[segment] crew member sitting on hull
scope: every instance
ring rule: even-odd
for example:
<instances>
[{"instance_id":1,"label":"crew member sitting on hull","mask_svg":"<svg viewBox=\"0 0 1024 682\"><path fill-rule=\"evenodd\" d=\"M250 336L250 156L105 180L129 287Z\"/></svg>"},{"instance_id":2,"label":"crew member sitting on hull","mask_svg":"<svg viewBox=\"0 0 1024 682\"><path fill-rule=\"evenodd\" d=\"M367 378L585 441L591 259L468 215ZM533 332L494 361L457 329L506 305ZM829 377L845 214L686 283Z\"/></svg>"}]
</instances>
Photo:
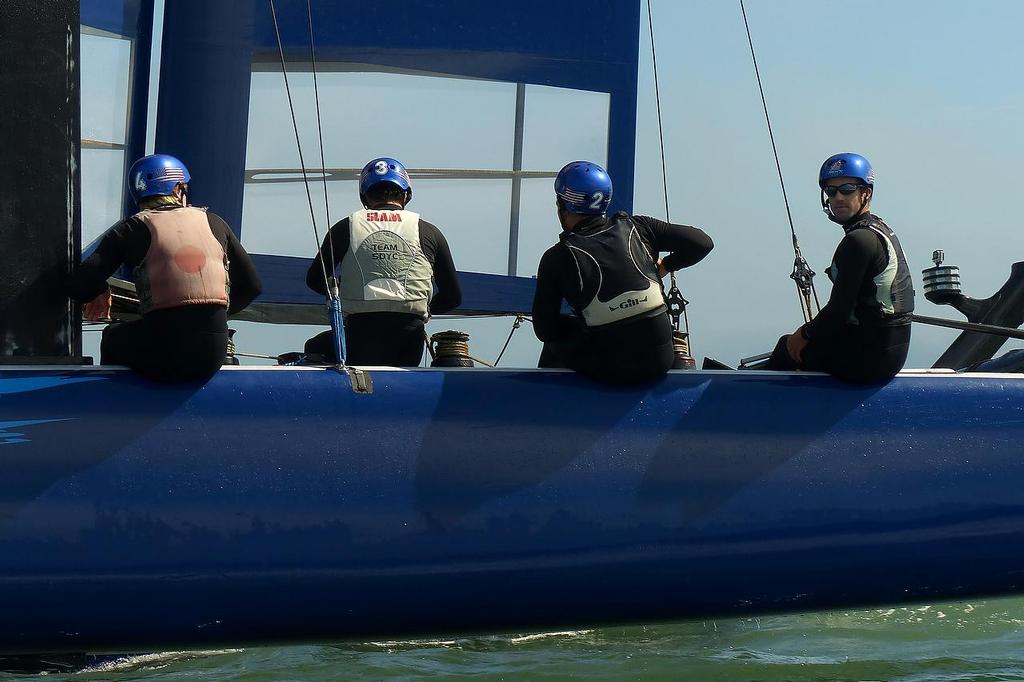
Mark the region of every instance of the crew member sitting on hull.
<instances>
[{"instance_id":1,"label":"crew member sitting on hull","mask_svg":"<svg viewBox=\"0 0 1024 682\"><path fill-rule=\"evenodd\" d=\"M260 279L250 258L226 223L217 214L189 205L187 195L190 174L182 162L173 156L158 154L137 159L128 172L128 187L140 210L108 230L93 254L80 265L70 280L69 293L74 299L90 302L86 307L85 319L100 319L110 316L110 294L106 281L122 264L134 268L141 320L108 325L104 330L101 343L101 363L126 365L152 379L168 382L206 380L224 363L228 344L227 315L244 309L261 291Z\"/></svg>"},{"instance_id":2,"label":"crew member sitting on hull","mask_svg":"<svg viewBox=\"0 0 1024 682\"><path fill-rule=\"evenodd\" d=\"M448 244L438 228L405 208L412 197L411 183L405 167L394 158L382 157L370 161L361 171L359 185L360 199L364 207L332 226L306 275L307 287L326 296L325 272L331 277L337 268L345 327L348 362L357 365L380 365L410 367L419 366L424 348L424 325L430 315L450 312L462 302L461 289ZM333 362L337 362L331 330L307 340L305 353L321 355ZM325 269L324 259L333 260Z\"/></svg>"},{"instance_id":3,"label":"crew member sitting on hull","mask_svg":"<svg viewBox=\"0 0 1024 682\"><path fill-rule=\"evenodd\" d=\"M867 383L889 380L904 366L909 348L914 295L908 264L896 235L879 217L870 212L875 173L867 159L857 154L843 153L829 157L822 166L819 175L822 207L830 220L842 226L845 234L835 252L832 264L826 272L833 284L830 300L811 321L780 339L768 363L770 369L823 371L850 382Z\"/></svg>"},{"instance_id":4,"label":"crew member sitting on hull","mask_svg":"<svg viewBox=\"0 0 1024 682\"><path fill-rule=\"evenodd\" d=\"M543 344L539 367L567 367L598 380L624 384L649 381L664 375L674 363L672 328L660 279L670 272L699 262L714 248L711 238L700 229L665 222L648 216L631 216L620 212L609 218L605 215L612 196L612 182L605 170L593 162L575 161L562 168L555 181L557 213L562 230L558 243L545 252L539 264L533 308L533 329ZM575 312L575 316L560 313L564 299ZM663 258L657 257L662 250L671 252Z\"/></svg>"}]
</instances>

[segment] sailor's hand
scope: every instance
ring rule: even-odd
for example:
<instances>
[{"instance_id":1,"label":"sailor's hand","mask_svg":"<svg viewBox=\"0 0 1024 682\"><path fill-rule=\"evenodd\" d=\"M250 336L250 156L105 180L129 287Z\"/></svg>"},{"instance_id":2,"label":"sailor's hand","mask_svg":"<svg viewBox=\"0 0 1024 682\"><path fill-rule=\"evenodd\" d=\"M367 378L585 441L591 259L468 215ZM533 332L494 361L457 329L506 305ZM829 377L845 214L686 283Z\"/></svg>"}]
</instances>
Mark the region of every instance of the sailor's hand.
<instances>
[{"instance_id":1,"label":"sailor's hand","mask_svg":"<svg viewBox=\"0 0 1024 682\"><path fill-rule=\"evenodd\" d=\"M83 305L83 319L89 321L110 320L112 303L111 292L107 289L97 297Z\"/></svg>"},{"instance_id":2,"label":"sailor's hand","mask_svg":"<svg viewBox=\"0 0 1024 682\"><path fill-rule=\"evenodd\" d=\"M669 272L663 263L663 258L659 258L657 261L657 271L659 279L663 278L669 274Z\"/></svg>"},{"instance_id":3,"label":"sailor's hand","mask_svg":"<svg viewBox=\"0 0 1024 682\"><path fill-rule=\"evenodd\" d=\"M799 328L796 331L788 336L786 342L787 351L791 359L799 365L802 364L802 353L808 342L804 337Z\"/></svg>"}]
</instances>

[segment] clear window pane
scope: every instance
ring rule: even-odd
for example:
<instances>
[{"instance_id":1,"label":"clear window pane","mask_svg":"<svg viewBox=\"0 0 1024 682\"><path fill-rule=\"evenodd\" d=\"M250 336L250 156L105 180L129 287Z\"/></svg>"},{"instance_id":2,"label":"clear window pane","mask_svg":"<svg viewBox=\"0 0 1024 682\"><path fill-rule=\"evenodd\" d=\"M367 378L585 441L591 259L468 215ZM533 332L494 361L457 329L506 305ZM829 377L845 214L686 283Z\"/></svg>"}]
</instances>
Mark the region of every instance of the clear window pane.
<instances>
[{"instance_id":1,"label":"clear window pane","mask_svg":"<svg viewBox=\"0 0 1024 682\"><path fill-rule=\"evenodd\" d=\"M423 219L430 221L440 228L450 246L457 270L497 274L508 274L508 243L511 188L511 180L428 180L416 182L414 199L409 208L422 214Z\"/></svg>"},{"instance_id":2,"label":"clear window pane","mask_svg":"<svg viewBox=\"0 0 1024 682\"><path fill-rule=\"evenodd\" d=\"M561 229L557 218L553 185L553 180L546 178L540 179L523 179L521 189L519 243L517 270L518 276L536 276L539 261L545 250L557 242Z\"/></svg>"},{"instance_id":3,"label":"clear window pane","mask_svg":"<svg viewBox=\"0 0 1024 682\"><path fill-rule=\"evenodd\" d=\"M327 167L360 167L375 156L394 156L408 167L503 169L511 168L514 126L515 84L399 74L321 71L318 64L317 81ZM257 71L252 74L249 128L246 168L254 170L261 168L300 168L283 78L279 71ZM319 144L312 73L289 71L288 79L307 168L320 166Z\"/></svg>"},{"instance_id":4,"label":"clear window pane","mask_svg":"<svg viewBox=\"0 0 1024 682\"><path fill-rule=\"evenodd\" d=\"M82 34L81 40L81 128L83 140L119 144L124 144L126 137L128 90L130 75L131 40L98 35Z\"/></svg>"},{"instance_id":5,"label":"clear window pane","mask_svg":"<svg viewBox=\"0 0 1024 682\"><path fill-rule=\"evenodd\" d=\"M607 164L608 123L610 100L609 94L533 85L527 85L526 100L523 164L525 170L558 170L570 161L578 159L590 160L603 165Z\"/></svg>"},{"instance_id":6,"label":"clear window pane","mask_svg":"<svg viewBox=\"0 0 1024 682\"><path fill-rule=\"evenodd\" d=\"M124 151L116 149L81 149L82 244L83 248L98 237L107 229L122 218L122 202L124 182Z\"/></svg>"},{"instance_id":7,"label":"clear window pane","mask_svg":"<svg viewBox=\"0 0 1024 682\"><path fill-rule=\"evenodd\" d=\"M243 208L240 240L248 252L287 256L312 257L319 246L314 237L308 200L304 184L301 180L286 182L247 183L244 189ZM328 193L331 199L331 220L336 221L353 210L349 199L355 195L357 182L329 182ZM310 181L310 187L319 238L323 239L327 227L323 185L322 181Z\"/></svg>"}]
</instances>

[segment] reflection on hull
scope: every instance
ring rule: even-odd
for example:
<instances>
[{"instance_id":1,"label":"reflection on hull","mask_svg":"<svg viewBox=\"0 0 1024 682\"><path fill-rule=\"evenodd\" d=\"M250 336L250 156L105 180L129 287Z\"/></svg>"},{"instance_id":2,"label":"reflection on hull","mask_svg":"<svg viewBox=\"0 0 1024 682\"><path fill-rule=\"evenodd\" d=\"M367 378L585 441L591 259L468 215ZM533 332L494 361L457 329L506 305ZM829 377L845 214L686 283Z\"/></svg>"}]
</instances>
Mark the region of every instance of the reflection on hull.
<instances>
[{"instance_id":1,"label":"reflection on hull","mask_svg":"<svg viewBox=\"0 0 1024 682\"><path fill-rule=\"evenodd\" d=\"M1024 554L1024 458L1020 458L1024 378L1007 375L904 374L883 387L852 387L818 375L748 372L675 372L654 385L635 389L602 387L563 370L371 370L373 394L356 395L344 374L317 368L229 368L202 387L157 387L124 370L53 368L0 369L0 601L15 615L0 624L0 652L109 651L555 627L823 608L1021 591Z\"/></svg>"}]
</instances>

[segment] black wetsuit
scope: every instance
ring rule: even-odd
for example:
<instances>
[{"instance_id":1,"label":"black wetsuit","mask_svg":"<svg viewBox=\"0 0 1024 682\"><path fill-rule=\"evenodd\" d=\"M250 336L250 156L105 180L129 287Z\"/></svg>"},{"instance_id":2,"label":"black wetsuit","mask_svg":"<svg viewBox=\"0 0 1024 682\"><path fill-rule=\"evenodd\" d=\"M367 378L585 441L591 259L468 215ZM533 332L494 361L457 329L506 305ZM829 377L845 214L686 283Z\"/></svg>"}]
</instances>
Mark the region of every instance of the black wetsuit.
<instances>
[{"instance_id":1,"label":"black wetsuit","mask_svg":"<svg viewBox=\"0 0 1024 682\"><path fill-rule=\"evenodd\" d=\"M844 380L857 383L871 383L890 379L904 366L909 348L911 329L910 316L914 308L914 293L908 265L897 238L881 219L869 213L844 227L845 235L838 246L827 274L834 283L829 301L813 319L802 327L800 332L808 341L802 353L802 363L798 366L790 357L786 349L786 336L780 339L768 363L769 369L786 370L800 369L826 372ZM876 230L886 234L897 262L891 263L887 241Z\"/></svg>"},{"instance_id":2,"label":"black wetsuit","mask_svg":"<svg viewBox=\"0 0 1024 682\"><path fill-rule=\"evenodd\" d=\"M596 216L580 222L572 233L562 232L559 243L545 251L539 266L533 309L533 325L536 335L544 344L539 367L568 367L593 378L614 383L637 383L651 380L663 375L673 364L672 329L663 297L659 306L629 318L589 327L584 318L584 310L595 303L612 300L623 291L635 290L656 279L656 259L659 252L671 252L662 260L665 267L672 271L698 263L713 249L713 242L702 230L689 226L673 224L645 216L632 217L620 212L611 218ZM609 229L627 230L634 225L643 248L609 248L623 240L607 240L577 257L573 253L577 238L603 234ZM577 315L561 315L563 299Z\"/></svg>"},{"instance_id":3,"label":"black wetsuit","mask_svg":"<svg viewBox=\"0 0 1024 682\"><path fill-rule=\"evenodd\" d=\"M101 344L101 363L126 365L152 379L168 382L194 381L208 378L224 363L227 346L227 315L244 309L261 291L261 283L253 262L223 219L207 211L211 231L224 250L229 262L230 299L228 309L216 304L189 305L152 311L136 321L111 324L104 329ZM132 216L115 225L104 235L97 248L76 270L69 282L69 295L82 302L92 300L107 288L106 280L122 265L136 267L143 261L151 245L151 230L140 220ZM166 206L154 210L172 210L177 207Z\"/></svg>"},{"instance_id":4,"label":"black wetsuit","mask_svg":"<svg viewBox=\"0 0 1024 682\"><path fill-rule=\"evenodd\" d=\"M377 365L411 367L419 365L424 349L424 319L416 314L400 312L366 312L345 315L345 330L347 362L357 365ZM427 260L431 263L436 290L429 303L429 314L443 314L456 308L462 301L461 289L448 243L436 225L419 219L420 247ZM330 258L333 244L334 265L325 269L329 273L334 272L348 252L351 238L350 221L347 217L333 226L325 238L318 254L307 271L306 282L310 289L325 296L327 292L321 255ZM332 332L326 331L308 340L304 348L305 352L323 355L328 361L336 362Z\"/></svg>"}]
</instances>

